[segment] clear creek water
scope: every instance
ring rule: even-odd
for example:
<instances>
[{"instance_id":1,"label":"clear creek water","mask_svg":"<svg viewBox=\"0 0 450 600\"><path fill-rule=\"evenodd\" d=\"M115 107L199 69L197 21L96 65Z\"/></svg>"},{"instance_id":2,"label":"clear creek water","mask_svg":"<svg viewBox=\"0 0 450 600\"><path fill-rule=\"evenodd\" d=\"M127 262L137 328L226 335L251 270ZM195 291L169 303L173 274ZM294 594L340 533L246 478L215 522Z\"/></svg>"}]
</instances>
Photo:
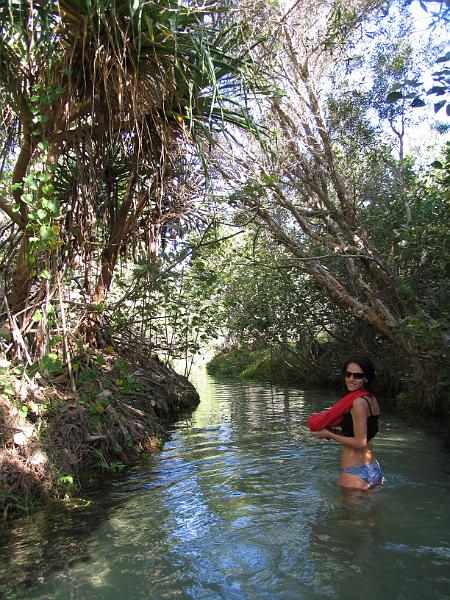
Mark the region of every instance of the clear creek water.
<instances>
[{"instance_id":1,"label":"clear creek water","mask_svg":"<svg viewBox=\"0 0 450 600\"><path fill-rule=\"evenodd\" d=\"M450 599L450 454L431 434L384 415L375 448L387 481L380 491L342 494L336 483L341 449L335 443L311 439L306 426L307 416L332 404L337 395L259 384L217 381L202 373L196 379L202 402L190 417L176 423L162 452L92 494L90 506L57 513L47 510L14 523L0 544L0 597L9 600L143 600L178 599L225 600L406 599Z\"/></svg>"}]
</instances>

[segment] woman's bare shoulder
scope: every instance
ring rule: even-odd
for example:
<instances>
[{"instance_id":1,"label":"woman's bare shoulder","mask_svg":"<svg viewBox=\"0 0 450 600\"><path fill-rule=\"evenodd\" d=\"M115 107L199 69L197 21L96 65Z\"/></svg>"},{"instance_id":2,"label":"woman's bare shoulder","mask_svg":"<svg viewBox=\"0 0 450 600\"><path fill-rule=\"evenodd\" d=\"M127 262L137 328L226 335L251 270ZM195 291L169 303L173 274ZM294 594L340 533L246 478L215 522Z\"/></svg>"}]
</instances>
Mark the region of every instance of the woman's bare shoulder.
<instances>
[{"instance_id":1,"label":"woman's bare shoulder","mask_svg":"<svg viewBox=\"0 0 450 600\"><path fill-rule=\"evenodd\" d=\"M369 399L369 396L360 396L353 401L352 409L359 409L367 407L367 402L366 398Z\"/></svg>"},{"instance_id":2,"label":"woman's bare shoulder","mask_svg":"<svg viewBox=\"0 0 450 600\"><path fill-rule=\"evenodd\" d=\"M356 407L361 410L369 410L370 405L370 412L374 415L379 415L380 411L379 405L375 395L369 392L368 391L367 395L361 396L356 399L353 404L353 407Z\"/></svg>"},{"instance_id":3,"label":"woman's bare shoulder","mask_svg":"<svg viewBox=\"0 0 450 600\"><path fill-rule=\"evenodd\" d=\"M376 406L378 409L378 403L376 397L370 392L366 392L368 393L355 399L353 403L353 407L357 406L358 407L367 407L367 403L369 402L370 406Z\"/></svg>"}]
</instances>

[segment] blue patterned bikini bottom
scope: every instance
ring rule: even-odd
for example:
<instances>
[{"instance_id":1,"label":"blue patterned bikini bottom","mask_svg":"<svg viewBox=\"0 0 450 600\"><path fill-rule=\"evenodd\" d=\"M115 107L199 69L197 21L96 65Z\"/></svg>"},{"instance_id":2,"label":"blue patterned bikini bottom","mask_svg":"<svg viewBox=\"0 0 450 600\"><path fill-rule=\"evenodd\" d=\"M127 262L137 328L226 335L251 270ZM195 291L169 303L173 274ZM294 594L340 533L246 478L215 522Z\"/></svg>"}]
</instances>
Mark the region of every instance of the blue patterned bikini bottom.
<instances>
[{"instance_id":1,"label":"blue patterned bikini bottom","mask_svg":"<svg viewBox=\"0 0 450 600\"><path fill-rule=\"evenodd\" d=\"M363 481L369 484L370 487L380 484L383 484L384 479L383 477L379 462L375 461L370 463L352 467L347 467L341 468L340 473L348 473L353 475L357 477Z\"/></svg>"}]
</instances>

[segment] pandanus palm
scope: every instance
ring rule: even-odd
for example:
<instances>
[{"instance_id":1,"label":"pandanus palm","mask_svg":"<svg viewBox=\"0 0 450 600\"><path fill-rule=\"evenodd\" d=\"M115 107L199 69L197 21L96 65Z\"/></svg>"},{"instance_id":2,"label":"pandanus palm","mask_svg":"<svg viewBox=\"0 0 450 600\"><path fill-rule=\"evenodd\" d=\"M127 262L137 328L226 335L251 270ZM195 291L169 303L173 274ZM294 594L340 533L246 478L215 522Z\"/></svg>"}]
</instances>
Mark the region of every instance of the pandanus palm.
<instances>
[{"instance_id":1,"label":"pandanus palm","mask_svg":"<svg viewBox=\"0 0 450 600\"><path fill-rule=\"evenodd\" d=\"M169 165L180 161L186 143L197 142L197 148L215 128L223 128L227 122L246 128L251 123L238 103L243 89L242 71L247 66L240 50L239 34L229 21L223 28L225 3L208 0L201 2L126 0L43 0L27 1L1 0L0 82L8 131L6 153L11 154L15 146L16 163L11 176L11 198L0 196L0 206L21 233L21 243L16 261L11 266L9 300L12 311L22 310L36 285L39 268L57 269L62 257L70 261L74 254L70 246L87 247L91 241L93 221L103 223L101 235L96 241L102 243L100 276L93 288L92 300L103 302L110 285L119 250L136 237L137 223L159 203L161 183L170 171ZM44 265L37 253L47 257Z\"/></svg>"}]
</instances>

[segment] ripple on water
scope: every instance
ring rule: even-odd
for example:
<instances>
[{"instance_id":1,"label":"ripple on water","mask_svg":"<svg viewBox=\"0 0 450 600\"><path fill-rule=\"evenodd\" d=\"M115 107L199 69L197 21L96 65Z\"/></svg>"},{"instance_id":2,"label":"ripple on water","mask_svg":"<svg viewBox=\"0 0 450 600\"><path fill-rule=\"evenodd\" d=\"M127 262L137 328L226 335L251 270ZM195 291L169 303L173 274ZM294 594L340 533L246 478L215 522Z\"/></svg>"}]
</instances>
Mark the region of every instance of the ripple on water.
<instances>
[{"instance_id":1,"label":"ripple on water","mask_svg":"<svg viewBox=\"0 0 450 600\"><path fill-rule=\"evenodd\" d=\"M450 519L447 508L449 495L448 454L429 436L390 417L375 444L388 482L380 492L341 494L336 484L340 451L335 444L311 439L306 426L307 415L330 405L335 398L329 394L252 384L216 382L208 377L199 385L202 401L191 417L181 421L172 431L163 451L144 465L92 494L92 506L60 515L46 512L17 524L0 552L0 580L6 600L65 600L76 597L84 600L171 599L285 600L359 599L363 589L365 599L394 598L449 598L450 581Z\"/></svg>"}]
</instances>

